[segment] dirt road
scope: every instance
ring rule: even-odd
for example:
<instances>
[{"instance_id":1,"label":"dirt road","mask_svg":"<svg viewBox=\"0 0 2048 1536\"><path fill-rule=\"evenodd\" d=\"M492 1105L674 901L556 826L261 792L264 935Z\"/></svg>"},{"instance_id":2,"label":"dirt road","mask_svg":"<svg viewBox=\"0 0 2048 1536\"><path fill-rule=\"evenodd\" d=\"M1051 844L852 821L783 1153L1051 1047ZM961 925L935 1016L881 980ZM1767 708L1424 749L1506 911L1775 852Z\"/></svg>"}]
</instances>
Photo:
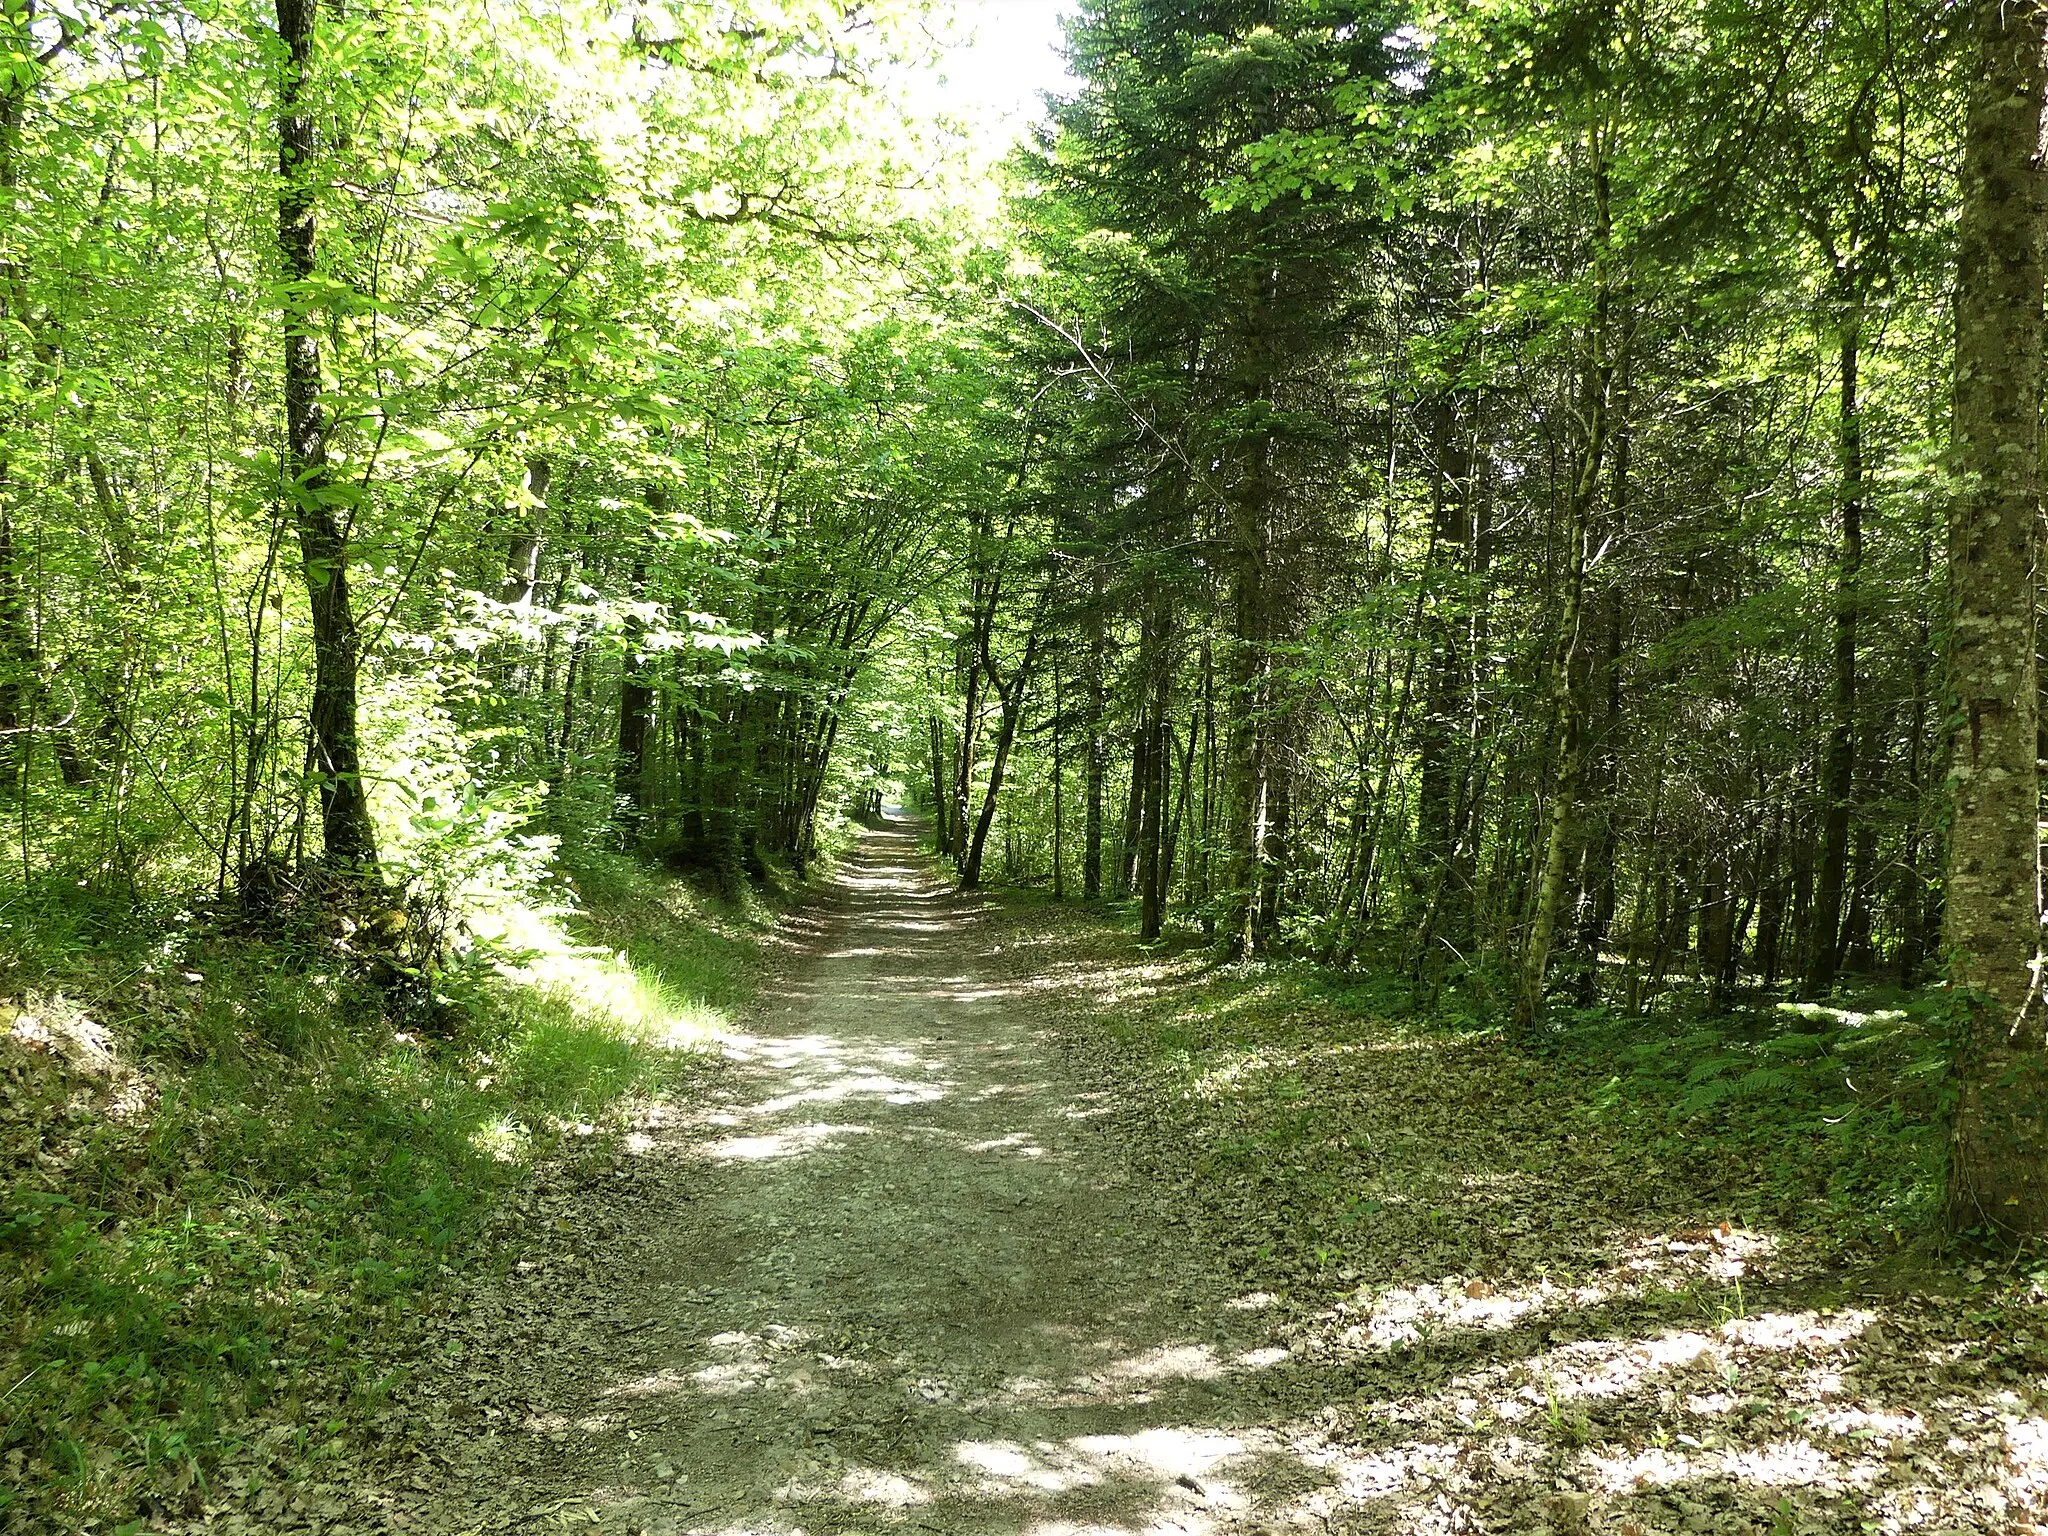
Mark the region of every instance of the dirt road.
<instances>
[{"instance_id":1,"label":"dirt road","mask_svg":"<svg viewBox=\"0 0 2048 1536\"><path fill-rule=\"evenodd\" d=\"M973 901L949 892L906 828L868 834L823 904L793 924L791 953L748 1034L732 1041L717 1103L677 1113L636 1140L632 1192L578 1262L509 1277L522 1340L499 1374L518 1384L453 1451L450 1476L406 1525L441 1532L569 1529L669 1533L1219 1531L1266 1527L1254 1489L1299 1488L1305 1469L1257 1425L1290 1363L1164 1206L1125 1175L1099 1102L1072 1081L1011 986Z\"/></svg>"}]
</instances>

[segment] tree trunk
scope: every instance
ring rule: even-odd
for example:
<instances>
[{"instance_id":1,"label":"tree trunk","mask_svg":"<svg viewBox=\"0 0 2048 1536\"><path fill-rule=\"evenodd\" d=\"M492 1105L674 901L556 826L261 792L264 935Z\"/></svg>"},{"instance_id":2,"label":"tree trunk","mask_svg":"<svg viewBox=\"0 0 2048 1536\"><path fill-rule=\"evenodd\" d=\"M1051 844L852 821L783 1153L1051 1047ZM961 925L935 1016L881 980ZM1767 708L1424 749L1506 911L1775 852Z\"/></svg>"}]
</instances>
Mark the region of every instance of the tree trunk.
<instances>
[{"instance_id":1,"label":"tree trunk","mask_svg":"<svg viewBox=\"0 0 2048 1536\"><path fill-rule=\"evenodd\" d=\"M1264 600L1263 555L1257 548L1237 550L1232 573L1233 632L1230 638L1226 720L1225 831L1228 849L1227 884L1231 912L1222 937L1230 955L1241 958L1263 951L1271 928L1259 900L1270 850L1271 801L1270 756L1267 750L1266 677L1269 670L1263 639Z\"/></svg>"},{"instance_id":2,"label":"tree trunk","mask_svg":"<svg viewBox=\"0 0 2048 1536\"><path fill-rule=\"evenodd\" d=\"M721 738L721 748L708 754L704 785L705 860L723 886L737 890L743 881L745 866L744 765L739 745L746 727L747 693L730 682L720 681L709 690L707 726L715 727Z\"/></svg>"},{"instance_id":3,"label":"tree trunk","mask_svg":"<svg viewBox=\"0 0 2048 1536\"><path fill-rule=\"evenodd\" d=\"M1776 981L1781 934L1784 923L1789 880L1781 868L1785 811L1782 802L1773 808L1771 829L1758 857L1758 914L1753 965L1767 988Z\"/></svg>"},{"instance_id":4,"label":"tree trunk","mask_svg":"<svg viewBox=\"0 0 2048 1536\"><path fill-rule=\"evenodd\" d=\"M1592 795L1597 798L1598 812L1592 841L1586 849L1581 882L1582 902L1576 945L1583 959L1576 990L1578 1004L1588 1007L1598 1000L1603 954L1617 902L1615 867L1619 838L1619 744L1622 710L1622 605L1619 590L1610 584L1599 603L1603 648L1595 674L1602 687L1603 711L1592 745ZM1627 513L1632 445L1627 426L1626 388L1624 384L1615 439L1610 508L1612 525L1618 531Z\"/></svg>"},{"instance_id":5,"label":"tree trunk","mask_svg":"<svg viewBox=\"0 0 2048 1536\"><path fill-rule=\"evenodd\" d=\"M2048 187L2042 164L2042 105L2048 81L2048 7L1976 0L1971 7L1977 56L1967 121L1955 308L1954 467L1961 486L1949 509L1951 620L1948 665L1958 713L1949 774L1953 804L1947 867L1944 941L1951 957L1950 984L1966 998L1967 1019L1958 1062L1948 1212L1951 1226L2017 1242L2048 1237L2048 1074L2037 1007L2040 930L2036 624L2043 304L2043 236Z\"/></svg>"},{"instance_id":6,"label":"tree trunk","mask_svg":"<svg viewBox=\"0 0 2048 1536\"><path fill-rule=\"evenodd\" d=\"M1053 706L1051 728L1052 812L1053 822L1052 851L1052 887L1054 901L1063 901L1065 896L1064 829L1064 764L1062 752L1063 710L1062 674L1056 655L1053 670Z\"/></svg>"},{"instance_id":7,"label":"tree trunk","mask_svg":"<svg viewBox=\"0 0 2048 1536\"><path fill-rule=\"evenodd\" d=\"M1648 928L1649 895L1655 878L1661 877L1665 861L1660 840L1668 738L1668 732L1660 742L1645 822L1644 861L1639 871L1631 902L1630 933L1625 963L1624 995L1626 1012L1633 1016L1638 1012L1642 991L1642 970L1650 943Z\"/></svg>"},{"instance_id":8,"label":"tree trunk","mask_svg":"<svg viewBox=\"0 0 2048 1536\"><path fill-rule=\"evenodd\" d=\"M1148 720L1145 729L1147 744L1143 810L1139 852L1140 939L1145 942L1155 941L1160 935L1163 917L1165 871L1161 868L1164 843L1162 824L1164 804L1162 786L1170 775L1171 761L1163 749L1164 727L1156 717Z\"/></svg>"},{"instance_id":9,"label":"tree trunk","mask_svg":"<svg viewBox=\"0 0 2048 1536\"><path fill-rule=\"evenodd\" d=\"M547 511L546 499L553 469L548 458L536 456L528 460L525 478L526 505L523 510L527 520L525 526L509 540L506 574L500 590L500 601L520 608L531 604L537 579Z\"/></svg>"},{"instance_id":10,"label":"tree trunk","mask_svg":"<svg viewBox=\"0 0 2048 1536\"><path fill-rule=\"evenodd\" d=\"M1432 403L1432 523L1420 639L1428 657L1423 714L1416 736L1417 775L1416 828L1417 854L1409 876L1410 893L1434 914L1448 885L1455 844L1453 824L1462 772L1458 749L1464 744L1464 659L1458 654L1463 602L1458 564L1470 551L1465 536L1470 465L1460 454L1463 445L1452 397L1442 396Z\"/></svg>"},{"instance_id":11,"label":"tree trunk","mask_svg":"<svg viewBox=\"0 0 2048 1536\"><path fill-rule=\"evenodd\" d=\"M1605 149L1597 132L1591 135L1595 208L1594 301L1582 398L1582 436L1567 497L1564 537L1564 576L1557 644L1550 680L1551 701L1559 748L1541 832L1541 853L1522 955L1515 1013L1516 1030L1527 1031L1542 1014L1550 954L1562 906L1584 753L1584 724L1576 677L1591 509L1597 494L1609 432L1608 398L1615 366L1609 242L1611 229Z\"/></svg>"},{"instance_id":12,"label":"tree trunk","mask_svg":"<svg viewBox=\"0 0 2048 1536\"><path fill-rule=\"evenodd\" d=\"M1184 835L1192 796L1192 773L1197 737L1199 712L1190 710L1187 742L1178 759L1178 788L1174 796L1174 809L1165 824L1165 843L1160 862L1168 886L1165 899L1170 899L1172 874L1181 850L1186 845ZM1169 725L1167 732L1166 768L1169 773L1174 773L1174 750L1173 733ZM1192 889L1192 870L1191 866L1183 871L1184 902L1188 890Z\"/></svg>"},{"instance_id":13,"label":"tree trunk","mask_svg":"<svg viewBox=\"0 0 2048 1536\"><path fill-rule=\"evenodd\" d=\"M1106 632L1098 594L1090 612L1090 629L1086 688L1083 883L1083 898L1092 901L1101 898L1105 783L1105 746L1103 738L1105 703L1103 674L1106 657Z\"/></svg>"},{"instance_id":14,"label":"tree trunk","mask_svg":"<svg viewBox=\"0 0 2048 1536\"><path fill-rule=\"evenodd\" d=\"M995 686L1001 710L997 737L990 763L989 783L960 870L959 883L962 889L971 889L979 885L987 839L996 815L1007 766L1019 724L1034 646L1032 641L1027 641L1025 656L1018 666L1008 690Z\"/></svg>"},{"instance_id":15,"label":"tree trunk","mask_svg":"<svg viewBox=\"0 0 2048 1536\"><path fill-rule=\"evenodd\" d=\"M980 726L984 703L981 692L982 676L978 662L971 648L962 664L967 669L957 761L954 765L953 800L949 816L956 867L966 854L971 835L970 828L973 818L972 790L979 745ZM962 643L971 646L971 640Z\"/></svg>"},{"instance_id":16,"label":"tree trunk","mask_svg":"<svg viewBox=\"0 0 2048 1536\"><path fill-rule=\"evenodd\" d=\"M1200 713L1202 780L1197 879L1195 894L1205 938L1211 941L1216 937L1213 866L1213 854L1218 803L1218 762L1215 693L1214 654L1209 634L1205 630L1200 653L1201 702Z\"/></svg>"},{"instance_id":17,"label":"tree trunk","mask_svg":"<svg viewBox=\"0 0 2048 1536\"><path fill-rule=\"evenodd\" d=\"M1221 937L1230 956L1247 957L1268 951L1278 934L1277 898L1286 852L1286 810L1276 743L1278 720L1274 649L1277 609L1282 599L1276 532L1279 487L1275 484L1273 431L1250 431L1232 450L1237 469L1228 508L1230 546L1227 564L1231 629L1228 663L1226 750L1226 827L1229 850L1229 920ZM1247 407L1264 417L1272 402L1277 368L1273 339L1265 331L1270 307L1269 278L1261 274L1246 323L1235 391Z\"/></svg>"},{"instance_id":18,"label":"tree trunk","mask_svg":"<svg viewBox=\"0 0 2048 1536\"><path fill-rule=\"evenodd\" d=\"M1707 984L1705 1011L1709 1017L1724 1012L1726 979L1731 967L1731 957L1734 944L1734 905L1726 853L1718 850L1708 857L1700 914L1699 969Z\"/></svg>"},{"instance_id":19,"label":"tree trunk","mask_svg":"<svg viewBox=\"0 0 2048 1536\"><path fill-rule=\"evenodd\" d=\"M349 531L338 518L327 462L328 419L321 393L320 335L312 286L317 276L317 224L311 172L315 146L313 119L303 100L315 39L318 0L275 0L277 27L288 56L279 81L278 116L279 163L278 236L284 278L283 325L284 481L294 514L308 596L316 673L309 712L310 754L319 795L324 859L336 867L373 871L378 856L359 754L357 692L360 641L349 592Z\"/></svg>"},{"instance_id":20,"label":"tree trunk","mask_svg":"<svg viewBox=\"0 0 2048 1536\"><path fill-rule=\"evenodd\" d=\"M578 693L591 642L586 638L579 638L573 645L564 671L563 690L555 768L555 790L558 795L569 781L573 756Z\"/></svg>"},{"instance_id":21,"label":"tree trunk","mask_svg":"<svg viewBox=\"0 0 2048 1536\"><path fill-rule=\"evenodd\" d=\"M1833 712L1823 788L1824 809L1818 883L1803 984L1808 996L1824 996L1834 984L1844 950L1840 926L1851 835L1857 674L1858 583L1861 569L1863 484L1858 366L1859 318L1853 307L1841 335L1839 371L1839 426L1842 520L1835 611Z\"/></svg>"},{"instance_id":22,"label":"tree trunk","mask_svg":"<svg viewBox=\"0 0 2048 1536\"><path fill-rule=\"evenodd\" d=\"M27 701L36 673L35 647L27 619L27 609L16 565L14 527L6 508L0 505L0 789L15 791L22 789L32 754L26 729ZM0 465L0 495L5 491L4 465Z\"/></svg>"},{"instance_id":23,"label":"tree trunk","mask_svg":"<svg viewBox=\"0 0 2048 1536\"><path fill-rule=\"evenodd\" d=\"M1147 690L1141 732L1145 763L1140 860L1141 941L1150 942L1158 938L1162 929L1165 888L1170 874L1165 862L1166 847L1163 826L1173 759L1168 723L1173 670L1167 655L1171 631L1170 609L1161 601L1147 620L1150 635L1150 675L1142 680Z\"/></svg>"},{"instance_id":24,"label":"tree trunk","mask_svg":"<svg viewBox=\"0 0 2048 1536\"><path fill-rule=\"evenodd\" d=\"M621 662L618 728L614 769L614 788L621 825L629 839L640 834L647 805L647 745L654 709L654 694L644 658L639 651L643 627L636 619L627 625ZM644 589L645 565L636 562L632 575L632 595L637 602Z\"/></svg>"},{"instance_id":25,"label":"tree trunk","mask_svg":"<svg viewBox=\"0 0 2048 1536\"><path fill-rule=\"evenodd\" d=\"M929 745L936 852L942 857L950 857L955 850L948 805L948 783L943 729L937 711L929 714Z\"/></svg>"},{"instance_id":26,"label":"tree trunk","mask_svg":"<svg viewBox=\"0 0 2048 1536\"><path fill-rule=\"evenodd\" d=\"M1924 609L1916 617L1910 672L1911 686L1908 719L1907 770L1908 808L1905 847L1900 859L1900 893L1901 941L1898 957L1899 979L1904 986L1918 984L1929 937L1925 921L1927 881L1922 867L1926 820L1927 731L1930 627ZM1931 559L1931 552L1923 541L1922 560L1923 577Z\"/></svg>"},{"instance_id":27,"label":"tree trunk","mask_svg":"<svg viewBox=\"0 0 2048 1536\"><path fill-rule=\"evenodd\" d=\"M1143 662L1141 658L1140 679L1140 702L1135 717L1125 811L1111 891L1112 901L1128 900L1136 886L1146 800L1145 787L1149 770L1149 743L1143 691Z\"/></svg>"},{"instance_id":28,"label":"tree trunk","mask_svg":"<svg viewBox=\"0 0 2048 1536\"><path fill-rule=\"evenodd\" d=\"M32 727L40 662L17 558L17 531L7 497L12 481L4 439L0 439L0 790L25 792L34 757ZM14 207L17 193L23 121L31 85L43 71L19 66L11 72L10 83L0 90L0 200ZM0 255L0 317L31 334L34 357L47 368L55 356L32 314L24 267L11 253ZM12 364L12 346L0 345L0 359ZM15 23L33 16L32 7Z\"/></svg>"},{"instance_id":29,"label":"tree trunk","mask_svg":"<svg viewBox=\"0 0 2048 1536\"><path fill-rule=\"evenodd\" d=\"M702 677L701 662L685 653L677 653L672 666L673 705L670 711L675 722L675 756L679 798L682 847L691 858L701 858L707 845L708 829L704 813L707 745L701 693Z\"/></svg>"},{"instance_id":30,"label":"tree trunk","mask_svg":"<svg viewBox=\"0 0 2048 1536\"><path fill-rule=\"evenodd\" d=\"M1857 974L1867 974L1875 968L1872 903L1876 861L1875 830L1866 819L1852 828L1850 874L1847 893L1848 904L1838 948L1842 957L1839 966Z\"/></svg>"}]
</instances>

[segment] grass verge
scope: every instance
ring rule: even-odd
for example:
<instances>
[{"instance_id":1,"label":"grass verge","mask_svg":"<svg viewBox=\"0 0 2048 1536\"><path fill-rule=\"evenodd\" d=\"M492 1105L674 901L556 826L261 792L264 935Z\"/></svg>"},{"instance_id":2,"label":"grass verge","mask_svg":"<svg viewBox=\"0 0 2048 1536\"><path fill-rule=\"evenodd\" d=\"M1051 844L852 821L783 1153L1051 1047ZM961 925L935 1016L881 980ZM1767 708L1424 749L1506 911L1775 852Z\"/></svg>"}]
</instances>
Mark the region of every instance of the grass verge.
<instances>
[{"instance_id":1,"label":"grass verge","mask_svg":"<svg viewBox=\"0 0 2048 1536\"><path fill-rule=\"evenodd\" d=\"M356 1417L375 1412L384 1384L361 1375L363 1338L395 1323L450 1275L485 1259L472 1240L504 1193L608 1137L638 1103L675 1088L706 1059L701 1048L752 992L756 943L772 916L758 901L722 902L626 858L582 855L554 907L497 912L489 942L444 976L433 1036L393 1027L384 992L326 955L223 932L190 913L136 914L72 903L6 914L12 953L0 975L0 1360L0 1520L10 1529L138 1531L205 1498L216 1467L257 1441L285 1458L344 1443Z\"/></svg>"}]
</instances>

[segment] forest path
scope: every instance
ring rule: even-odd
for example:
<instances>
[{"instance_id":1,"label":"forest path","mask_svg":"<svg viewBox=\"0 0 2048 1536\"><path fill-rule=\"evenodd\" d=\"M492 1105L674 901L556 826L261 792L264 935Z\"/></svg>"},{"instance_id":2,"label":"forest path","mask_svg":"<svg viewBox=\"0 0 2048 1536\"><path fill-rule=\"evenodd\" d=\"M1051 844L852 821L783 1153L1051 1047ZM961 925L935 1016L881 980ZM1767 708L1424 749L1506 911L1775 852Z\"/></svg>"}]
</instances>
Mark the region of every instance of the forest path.
<instances>
[{"instance_id":1,"label":"forest path","mask_svg":"<svg viewBox=\"0 0 2048 1536\"><path fill-rule=\"evenodd\" d=\"M632 1192L567 1269L528 1265L503 1283L525 1293L499 1309L527 1325L497 1370L517 1386L475 1434L454 1434L449 1477L404 1527L442 1532L564 1529L729 1536L860 1531L971 1533L1217 1532L1260 1528L1259 1505L1317 1480L1265 1421L1314 1382L1232 1305L1228 1281L1155 1192L1133 1184L1110 1137L1106 1104L1073 1080L1003 971L973 899L950 892L904 823L866 834L821 903L784 927L795 946L747 1035L732 1040L715 1101L636 1137Z\"/></svg>"}]
</instances>

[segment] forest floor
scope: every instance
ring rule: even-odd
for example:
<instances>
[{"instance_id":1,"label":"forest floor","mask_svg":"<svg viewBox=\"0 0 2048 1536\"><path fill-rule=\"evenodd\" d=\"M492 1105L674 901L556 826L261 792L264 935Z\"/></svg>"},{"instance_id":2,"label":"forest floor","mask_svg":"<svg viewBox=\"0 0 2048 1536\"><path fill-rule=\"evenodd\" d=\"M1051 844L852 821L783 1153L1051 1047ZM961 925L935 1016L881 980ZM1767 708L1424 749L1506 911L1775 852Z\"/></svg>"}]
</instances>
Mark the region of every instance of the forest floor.
<instances>
[{"instance_id":1,"label":"forest floor","mask_svg":"<svg viewBox=\"0 0 2048 1536\"><path fill-rule=\"evenodd\" d=\"M2048 1497L2047 1312L2027 1277L1889 1262L1811 1231L1759 1225L1749 1173L1667 1156L1636 1120L1586 1117L1603 1079L1590 1067L1509 1050L1496 1034L1399 1028L1170 947L1145 953L1094 916L1033 900L955 895L903 826L868 833L820 901L784 923L773 981L720 1068L648 1112L614 1152L527 1192L498 1222L503 1263L453 1282L387 1362L402 1369L379 1422L383 1448L250 1498L222 1499L196 1530L423 1533L904 1533L1615 1532L2029 1531Z\"/></svg>"}]
</instances>

